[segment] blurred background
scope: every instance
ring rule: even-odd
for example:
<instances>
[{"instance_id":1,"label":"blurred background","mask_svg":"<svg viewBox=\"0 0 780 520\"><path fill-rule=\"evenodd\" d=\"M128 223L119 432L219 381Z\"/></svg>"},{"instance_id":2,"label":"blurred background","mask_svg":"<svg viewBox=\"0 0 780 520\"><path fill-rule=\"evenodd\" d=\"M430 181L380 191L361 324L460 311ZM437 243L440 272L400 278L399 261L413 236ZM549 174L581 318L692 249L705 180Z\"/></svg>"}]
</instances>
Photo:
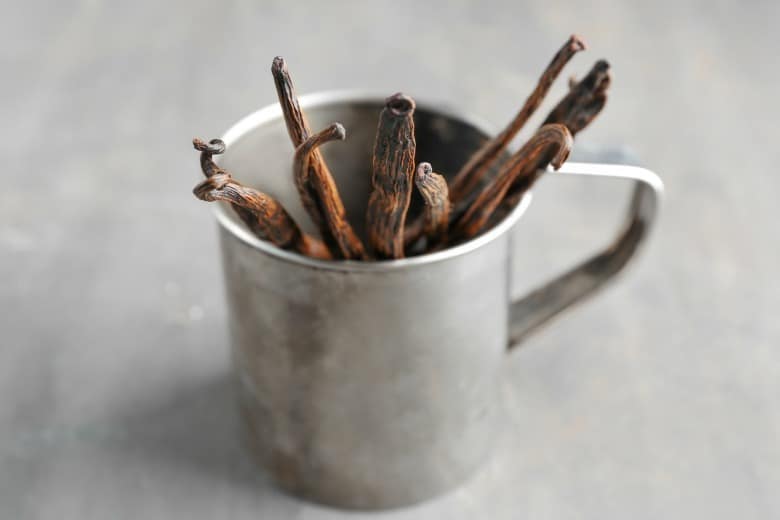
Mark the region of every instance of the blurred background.
<instances>
[{"instance_id":1,"label":"blurred background","mask_svg":"<svg viewBox=\"0 0 780 520\"><path fill-rule=\"evenodd\" d=\"M660 173L667 191L662 219L640 261L614 286L534 337L507 361L504 391L509 425L484 470L452 494L416 507L382 515L387 518L777 518L780 514L780 326L778 194L778 69L776 28L780 19L779 2L590 2L218 2L5 2L0 20L0 102L4 189L0 193L0 512L2 518L368 518L299 502L271 488L236 443L238 423L231 398L222 282L213 213L189 192L200 176L191 138L214 138L242 116L277 100L269 70L273 56L285 56L299 92L361 87L388 94L399 91L457 106L500 128L514 115L554 53L571 33L580 34L590 47L568 66L529 128L534 128L565 90L567 75L582 75L600 57L611 61L614 76L609 103L597 121L577 138L575 149L590 158L634 161ZM542 181L517 239L516 295L606 242L623 207L624 186L569 183L551 177Z\"/></svg>"}]
</instances>

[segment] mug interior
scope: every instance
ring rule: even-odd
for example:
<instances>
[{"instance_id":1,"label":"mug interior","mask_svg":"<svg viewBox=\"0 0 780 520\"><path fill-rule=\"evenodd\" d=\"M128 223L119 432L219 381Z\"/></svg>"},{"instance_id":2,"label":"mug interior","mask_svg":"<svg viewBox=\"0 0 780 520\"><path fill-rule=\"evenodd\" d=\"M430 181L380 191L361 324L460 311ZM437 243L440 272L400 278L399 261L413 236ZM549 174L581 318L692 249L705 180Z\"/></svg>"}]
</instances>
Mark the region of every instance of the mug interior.
<instances>
[{"instance_id":1,"label":"mug interior","mask_svg":"<svg viewBox=\"0 0 780 520\"><path fill-rule=\"evenodd\" d=\"M323 144L320 149L336 183L345 206L348 220L360 237L365 240L365 215L370 192L371 156L379 115L384 105L384 97L348 93L324 93L301 97L300 102L314 133L334 122L341 122L346 130L346 140ZM227 146L225 154L217 157L219 163L241 182L266 192L279 200L303 230L315 236L320 235L303 208L292 180L292 161L294 149L287 132L278 103L252 114L232 127L223 138ZM418 102L414 117L416 141L415 164L424 161L430 162L434 170L451 180L463 164L489 137L483 126L463 117L456 116L447 110ZM521 204L499 224L471 241L439 252L406 259L377 262L346 262L352 264L387 264L457 253L462 247L512 225L531 200L527 195ZM232 223L230 230L244 229L243 235L250 234L227 204L221 203L217 211L221 224ZM272 252L306 258L301 255L284 251L268 243L255 239L250 244ZM420 213L423 203L418 193L414 189L408 220ZM504 154L497 167L509 154ZM318 261L329 264L346 263Z\"/></svg>"}]
</instances>

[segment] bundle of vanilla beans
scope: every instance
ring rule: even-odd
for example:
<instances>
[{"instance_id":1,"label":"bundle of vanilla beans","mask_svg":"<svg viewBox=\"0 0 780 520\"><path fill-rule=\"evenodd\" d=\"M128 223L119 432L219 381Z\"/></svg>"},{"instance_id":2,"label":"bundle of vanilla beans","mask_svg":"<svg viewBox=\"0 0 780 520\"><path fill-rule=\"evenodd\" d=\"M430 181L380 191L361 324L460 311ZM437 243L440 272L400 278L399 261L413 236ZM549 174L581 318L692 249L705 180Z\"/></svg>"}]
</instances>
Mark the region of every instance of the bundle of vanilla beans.
<instances>
[{"instance_id":1,"label":"bundle of vanilla beans","mask_svg":"<svg viewBox=\"0 0 780 520\"><path fill-rule=\"evenodd\" d=\"M346 139L345 128L337 122L314 134L300 107L284 60L278 57L273 60L272 72L287 128L295 150L292 163L293 179L306 211L319 230L321 239L306 234L277 200L261 191L243 185L213 161L213 155L223 153L226 145L218 138L209 143L194 138L193 145L200 153L201 168L207 178L192 190L200 200L229 202L239 217L258 238L269 241L281 248L322 259L373 260L402 258L410 254L434 251L468 240L495 224L513 208L549 165L556 169L567 159L573 143L573 136L586 127L604 107L610 82L609 64L603 60L598 61L581 81L570 79L568 92L553 109L533 136L516 152L495 168L508 145L536 110L565 65L585 44L576 36L571 36L553 58L519 112L503 131L485 143L460 169L449 183L426 162L415 163L414 100L399 93L388 98L380 114L372 158L372 179L366 218L367 240L364 244L347 220L345 210L334 180L318 148L322 143ZM415 187L426 204L420 217L406 220L412 193Z\"/></svg>"}]
</instances>

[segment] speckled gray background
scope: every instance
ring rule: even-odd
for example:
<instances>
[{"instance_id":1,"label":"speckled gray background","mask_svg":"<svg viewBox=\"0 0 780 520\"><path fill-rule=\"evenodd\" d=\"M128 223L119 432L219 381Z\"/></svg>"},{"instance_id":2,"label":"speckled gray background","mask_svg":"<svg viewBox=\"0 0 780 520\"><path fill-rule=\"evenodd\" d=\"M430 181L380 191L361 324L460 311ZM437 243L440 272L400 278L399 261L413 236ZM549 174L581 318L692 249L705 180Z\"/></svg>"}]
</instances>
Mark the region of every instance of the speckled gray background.
<instances>
[{"instance_id":1,"label":"speckled gray background","mask_svg":"<svg viewBox=\"0 0 780 520\"><path fill-rule=\"evenodd\" d=\"M496 457L474 479L450 495L418 507L376 516L390 519L471 518L777 518L780 514L780 306L779 159L777 30L780 6L777 2L633 2L594 0L571 7L559 2L311 2L4 2L0 19L2 78L0 82L0 151L3 165L0 215L0 517L11 519L251 518L294 519L375 518L370 514L348 514L299 502L272 490L235 443L237 421L229 394L225 315L212 213L189 194L199 174L190 138L216 136L237 118L276 99L268 70L273 55L285 55L301 92L348 87L398 91L458 104L498 126L507 121L567 34L578 31L591 46L566 71L581 74L600 56L613 62L615 78L607 111L578 141L579 149L627 148L664 178L668 192L662 221L645 255L616 286L537 336L507 361L505 393L509 427L496 442ZM543 182L519 234L517 293L606 241L622 203L625 187L548 179Z\"/></svg>"}]
</instances>

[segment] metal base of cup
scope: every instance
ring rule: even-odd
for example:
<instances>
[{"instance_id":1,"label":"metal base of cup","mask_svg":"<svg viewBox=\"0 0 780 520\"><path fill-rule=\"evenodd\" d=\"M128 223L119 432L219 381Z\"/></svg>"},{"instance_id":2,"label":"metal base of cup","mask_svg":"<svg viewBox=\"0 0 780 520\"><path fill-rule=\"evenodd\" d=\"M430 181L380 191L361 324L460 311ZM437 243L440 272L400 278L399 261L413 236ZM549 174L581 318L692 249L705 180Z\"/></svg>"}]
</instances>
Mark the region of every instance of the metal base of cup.
<instances>
[{"instance_id":1,"label":"metal base of cup","mask_svg":"<svg viewBox=\"0 0 780 520\"><path fill-rule=\"evenodd\" d=\"M270 451L262 433L263 425L259 424L258 408L251 405L251 396L244 395L239 406L242 422L241 441L258 467L270 480L278 490L295 498L330 507L358 511L375 511L408 507L442 497L456 490L477 476L492 458L494 442L485 443L485 452L481 457L473 458L473 465L454 468L443 478L428 480L400 476L395 480L388 480L380 487L374 487L376 481L359 481L340 474L337 468L333 468L325 475L318 475L310 468L303 465L301 457L288 455L280 451ZM501 435L504 421L495 421L494 439ZM381 474L382 468L377 466L377 472Z\"/></svg>"}]
</instances>

